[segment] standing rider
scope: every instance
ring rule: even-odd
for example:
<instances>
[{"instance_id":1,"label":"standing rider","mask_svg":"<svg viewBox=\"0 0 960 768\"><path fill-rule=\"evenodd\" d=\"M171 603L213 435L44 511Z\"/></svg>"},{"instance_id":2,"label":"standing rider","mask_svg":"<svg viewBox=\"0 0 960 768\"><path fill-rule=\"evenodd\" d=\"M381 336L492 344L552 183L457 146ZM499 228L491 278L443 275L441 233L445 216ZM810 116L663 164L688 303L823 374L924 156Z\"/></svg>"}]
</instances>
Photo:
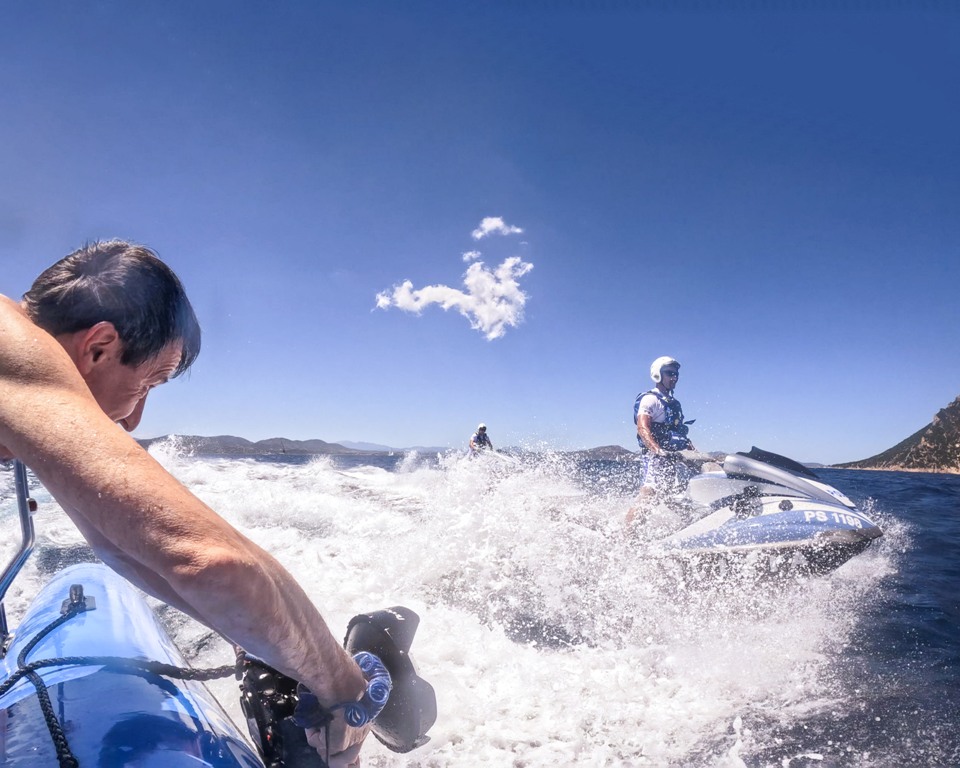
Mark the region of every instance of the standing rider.
<instances>
[{"instance_id":1,"label":"standing rider","mask_svg":"<svg viewBox=\"0 0 960 768\"><path fill-rule=\"evenodd\" d=\"M680 364L672 357L658 357L651 365L650 374L656 387L637 396L634 406L634 416L637 438L644 461L643 477L637 506L628 511L626 522L629 527L637 514L650 500L653 496L674 490L683 480L684 465L678 460L677 452L694 448L687 435L689 422L684 422L681 403L672 395L678 381Z\"/></svg>"},{"instance_id":2,"label":"standing rider","mask_svg":"<svg viewBox=\"0 0 960 768\"><path fill-rule=\"evenodd\" d=\"M493 450L492 442L487 434L487 428L484 423L480 423L476 431L471 437L469 443L470 449L473 454L478 453L483 450Z\"/></svg>"}]
</instances>

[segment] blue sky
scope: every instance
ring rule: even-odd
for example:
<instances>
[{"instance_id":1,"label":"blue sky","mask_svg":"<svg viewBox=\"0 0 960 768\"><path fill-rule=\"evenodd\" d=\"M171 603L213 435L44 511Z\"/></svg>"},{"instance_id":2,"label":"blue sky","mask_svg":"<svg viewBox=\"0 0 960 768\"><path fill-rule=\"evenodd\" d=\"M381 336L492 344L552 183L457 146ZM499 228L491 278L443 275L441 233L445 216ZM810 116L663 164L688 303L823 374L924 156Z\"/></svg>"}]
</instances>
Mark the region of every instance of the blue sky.
<instances>
[{"instance_id":1,"label":"blue sky","mask_svg":"<svg viewBox=\"0 0 960 768\"><path fill-rule=\"evenodd\" d=\"M864 3L790 3L784 11L749 9L763 4L688 3L685 11L662 11L668 4L600 2L43 2L0 5L0 292L18 297L41 269L87 240L122 236L154 247L182 277L204 326L204 350L191 373L152 394L138 436L184 433L463 446L480 419L497 444L571 448L634 443L631 409L655 356L672 355L683 363L678 393L702 450L746 450L753 444L803 460L850 461L884 450L923 426L960 393L960 279L960 14L944 3L888 4L890 11L863 11ZM407 303L392 300L409 280Z\"/></svg>"}]
</instances>

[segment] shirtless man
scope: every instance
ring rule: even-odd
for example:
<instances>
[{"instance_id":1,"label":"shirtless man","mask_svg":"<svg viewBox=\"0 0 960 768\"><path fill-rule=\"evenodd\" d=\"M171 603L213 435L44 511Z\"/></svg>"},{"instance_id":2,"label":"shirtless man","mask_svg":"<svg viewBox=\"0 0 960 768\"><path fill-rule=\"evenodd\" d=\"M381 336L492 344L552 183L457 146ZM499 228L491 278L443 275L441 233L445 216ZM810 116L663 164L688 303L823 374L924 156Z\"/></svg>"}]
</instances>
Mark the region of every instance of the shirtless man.
<instances>
[{"instance_id":1,"label":"shirtless man","mask_svg":"<svg viewBox=\"0 0 960 768\"><path fill-rule=\"evenodd\" d=\"M324 706L360 699L366 687L362 672L333 636L316 608L290 574L268 553L234 529L168 473L126 433L138 426L150 390L189 369L200 349L200 328L178 277L148 249L121 240L89 244L44 271L19 303L0 295L0 458L22 460L59 502L99 557L136 586L192 616L276 669L306 685ZM359 751L369 729L350 728L339 709L329 732L330 768L359 765ZM308 730L308 741L327 759L324 731Z\"/></svg>"}]
</instances>

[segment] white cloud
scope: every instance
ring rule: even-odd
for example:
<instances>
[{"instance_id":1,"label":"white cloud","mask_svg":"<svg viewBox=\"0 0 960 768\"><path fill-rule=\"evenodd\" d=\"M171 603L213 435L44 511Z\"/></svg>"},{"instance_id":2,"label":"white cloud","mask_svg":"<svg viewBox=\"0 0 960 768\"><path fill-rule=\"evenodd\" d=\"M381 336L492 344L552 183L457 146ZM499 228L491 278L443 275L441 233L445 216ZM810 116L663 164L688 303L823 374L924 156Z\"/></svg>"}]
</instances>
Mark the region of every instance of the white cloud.
<instances>
[{"instance_id":1,"label":"white cloud","mask_svg":"<svg viewBox=\"0 0 960 768\"><path fill-rule=\"evenodd\" d=\"M498 234L502 235L519 234L523 232L521 228L506 224L502 217L485 217L481 222L479 227L472 232L472 236L475 240L479 240L491 234Z\"/></svg>"},{"instance_id":2,"label":"white cloud","mask_svg":"<svg viewBox=\"0 0 960 768\"><path fill-rule=\"evenodd\" d=\"M515 327L522 322L527 295L520 287L519 279L533 269L533 265L516 256L508 258L493 271L480 261L481 251L471 250L462 253L462 260L469 264L463 276L463 290L443 285L431 285L416 290L409 279L389 290L376 294L376 308L385 310L393 307L419 315L426 307L437 305L445 310L454 309L468 319L472 328L481 332L490 340L502 337L508 327ZM507 225L501 217L486 217L472 235L477 241L490 234L510 235L523 232L522 228Z\"/></svg>"},{"instance_id":3,"label":"white cloud","mask_svg":"<svg viewBox=\"0 0 960 768\"><path fill-rule=\"evenodd\" d=\"M420 314L425 307L435 304L446 310L455 309L469 320L471 327L481 332L490 340L502 337L508 327L516 327L522 320L527 296L520 288L518 279L533 269L533 264L524 262L518 257L510 257L492 271L481 262L471 264L464 275L464 291L442 285L434 285L415 290L411 281L407 280L390 291L377 294L376 301L378 308L385 309L394 306L404 311Z\"/></svg>"}]
</instances>

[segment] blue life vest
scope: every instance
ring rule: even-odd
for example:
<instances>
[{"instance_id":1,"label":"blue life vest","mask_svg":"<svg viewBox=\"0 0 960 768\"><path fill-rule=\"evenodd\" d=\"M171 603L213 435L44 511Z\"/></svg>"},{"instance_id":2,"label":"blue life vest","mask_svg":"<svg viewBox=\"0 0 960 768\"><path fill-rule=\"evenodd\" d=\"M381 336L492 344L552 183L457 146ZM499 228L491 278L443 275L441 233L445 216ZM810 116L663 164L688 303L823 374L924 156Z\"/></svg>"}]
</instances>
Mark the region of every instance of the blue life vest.
<instances>
[{"instance_id":1,"label":"blue life vest","mask_svg":"<svg viewBox=\"0 0 960 768\"><path fill-rule=\"evenodd\" d=\"M476 432L473 436L474 444L479 448L487 448L492 447L491 441L486 432Z\"/></svg>"},{"instance_id":2,"label":"blue life vest","mask_svg":"<svg viewBox=\"0 0 960 768\"><path fill-rule=\"evenodd\" d=\"M638 424L640 401L645 395L652 394L658 398L665 408L666 417L664 422L651 422L650 426L652 435L661 449L668 451L678 451L686 449L691 445L687 436L689 429L687 424L694 421L685 423L680 402L671 395L664 395L659 389L655 388L637 395L634 406L634 423ZM638 443L643 451L648 450L638 433L637 436Z\"/></svg>"}]
</instances>

